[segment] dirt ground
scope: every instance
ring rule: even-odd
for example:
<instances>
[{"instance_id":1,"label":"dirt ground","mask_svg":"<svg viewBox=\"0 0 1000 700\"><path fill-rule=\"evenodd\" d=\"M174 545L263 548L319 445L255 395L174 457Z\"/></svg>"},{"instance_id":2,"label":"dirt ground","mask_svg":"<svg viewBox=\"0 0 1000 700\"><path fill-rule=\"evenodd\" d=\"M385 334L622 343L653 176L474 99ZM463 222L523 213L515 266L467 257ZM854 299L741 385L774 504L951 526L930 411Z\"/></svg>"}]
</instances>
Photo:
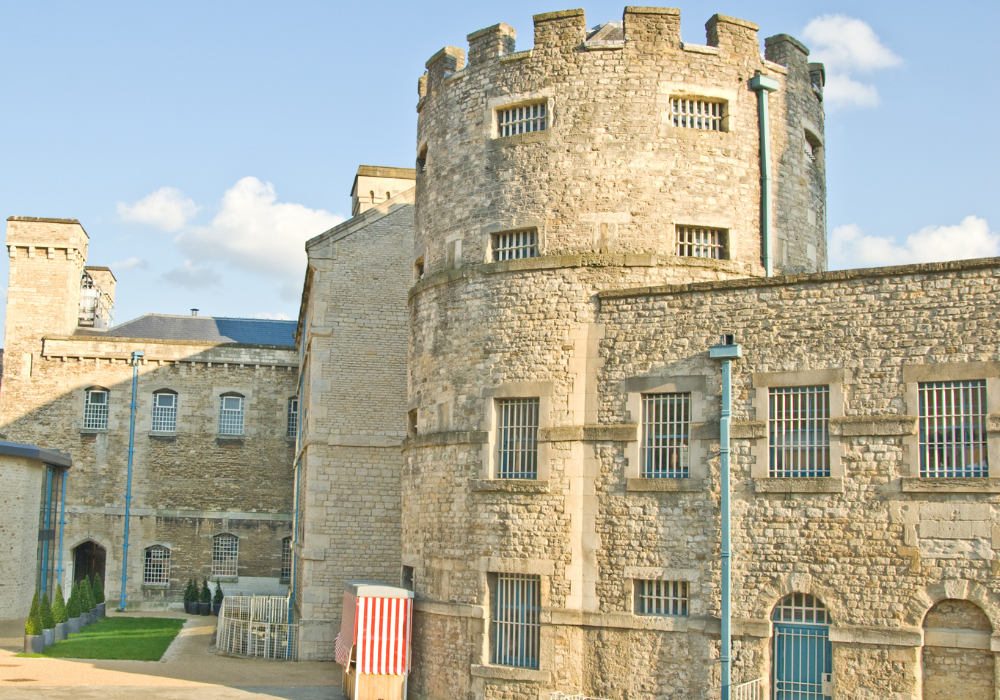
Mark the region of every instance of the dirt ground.
<instances>
[{"instance_id":1,"label":"dirt ground","mask_svg":"<svg viewBox=\"0 0 1000 700\"><path fill-rule=\"evenodd\" d=\"M0 699L63 700L126 700L152 698L161 700L266 700L271 697L292 700L344 700L340 689L341 667L333 662L289 662L217 656L210 646L217 618L185 615L181 613L138 613L123 613L127 617L170 617L187 619L184 626L160 662L20 658L15 655L23 649L23 621L0 621Z\"/></svg>"}]
</instances>

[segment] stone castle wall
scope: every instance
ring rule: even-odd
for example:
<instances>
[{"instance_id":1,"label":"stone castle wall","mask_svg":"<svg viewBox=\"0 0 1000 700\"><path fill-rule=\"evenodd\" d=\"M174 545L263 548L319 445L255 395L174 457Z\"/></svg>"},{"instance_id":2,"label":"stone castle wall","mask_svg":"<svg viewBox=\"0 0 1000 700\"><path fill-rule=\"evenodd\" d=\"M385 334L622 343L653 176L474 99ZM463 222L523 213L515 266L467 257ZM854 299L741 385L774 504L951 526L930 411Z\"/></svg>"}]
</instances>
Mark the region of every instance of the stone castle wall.
<instances>
[{"instance_id":1,"label":"stone castle wall","mask_svg":"<svg viewBox=\"0 0 1000 700\"><path fill-rule=\"evenodd\" d=\"M4 456L0 458L0 611L2 619L19 619L27 617L35 588L36 568L23 563L36 561L39 536L39 514L44 473L44 465L39 461L24 457Z\"/></svg>"}]
</instances>

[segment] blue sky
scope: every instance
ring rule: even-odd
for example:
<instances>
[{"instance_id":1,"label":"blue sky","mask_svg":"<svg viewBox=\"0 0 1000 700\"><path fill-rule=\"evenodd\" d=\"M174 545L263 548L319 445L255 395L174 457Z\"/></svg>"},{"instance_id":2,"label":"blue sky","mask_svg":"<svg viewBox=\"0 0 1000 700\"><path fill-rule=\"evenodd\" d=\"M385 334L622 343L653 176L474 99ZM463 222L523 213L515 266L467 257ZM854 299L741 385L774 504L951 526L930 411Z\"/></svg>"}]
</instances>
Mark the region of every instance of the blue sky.
<instances>
[{"instance_id":1,"label":"blue sky","mask_svg":"<svg viewBox=\"0 0 1000 700\"><path fill-rule=\"evenodd\" d=\"M425 60L444 45L466 46L466 34L503 20L517 29L519 49L532 45L532 14L571 7L510 0L504 3L134 2L4 2L0 6L5 41L0 42L0 214L78 218L91 236L89 264L111 266L118 279L117 322L148 312L181 313L198 306L205 315L295 317L304 265L302 242L349 214L351 178L360 163L411 167L415 156L416 86ZM832 268L1000 253L999 140L993 127L1000 100L990 30L1000 22L1000 2L836 2L785 3L720 0L681 4L684 41L705 44L704 23L716 11L759 23L761 38L785 32L804 40L826 63L841 98L828 94L826 145ZM586 5L588 25L621 19L624 4L594 1Z\"/></svg>"}]
</instances>

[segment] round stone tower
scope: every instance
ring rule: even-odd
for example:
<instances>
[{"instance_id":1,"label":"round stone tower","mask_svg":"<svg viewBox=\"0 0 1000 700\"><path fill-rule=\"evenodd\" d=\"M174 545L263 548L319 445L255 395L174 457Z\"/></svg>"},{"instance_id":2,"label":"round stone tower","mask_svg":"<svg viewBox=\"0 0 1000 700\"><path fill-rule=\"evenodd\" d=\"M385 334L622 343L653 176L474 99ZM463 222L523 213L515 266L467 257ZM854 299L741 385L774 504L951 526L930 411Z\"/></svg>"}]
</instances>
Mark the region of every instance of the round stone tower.
<instances>
[{"instance_id":1,"label":"round stone tower","mask_svg":"<svg viewBox=\"0 0 1000 700\"><path fill-rule=\"evenodd\" d=\"M614 495L639 467L629 447L637 440L635 422L613 421L601 380L602 348L616 341L603 333L598 291L756 276L805 272L825 270L825 180L823 162L822 65L807 63L807 49L786 34L768 39L763 59L755 24L717 14L707 22L707 45L683 44L676 9L628 7L622 20L588 29L582 9L534 16L535 46L517 53L512 28L502 23L469 35L469 54L450 46L433 55L419 84L414 271L410 302L409 436L404 451L402 564L417 593L411 690L420 698L545 697L552 690L597 692L594 678L618 678L614 687L665 692L705 686L711 646L704 624L670 663L684 663L687 681L671 676L663 648L646 663L647 674L625 670L611 643L602 651L601 632L628 632L633 599L617 583L615 542L602 537L602 521L628 508ZM719 614L710 602L692 599L688 624ZM705 454L690 469L708 478L713 460ZM710 546L685 566L708 566ZM770 155L762 168L761 144L767 141Z\"/></svg>"}]
</instances>

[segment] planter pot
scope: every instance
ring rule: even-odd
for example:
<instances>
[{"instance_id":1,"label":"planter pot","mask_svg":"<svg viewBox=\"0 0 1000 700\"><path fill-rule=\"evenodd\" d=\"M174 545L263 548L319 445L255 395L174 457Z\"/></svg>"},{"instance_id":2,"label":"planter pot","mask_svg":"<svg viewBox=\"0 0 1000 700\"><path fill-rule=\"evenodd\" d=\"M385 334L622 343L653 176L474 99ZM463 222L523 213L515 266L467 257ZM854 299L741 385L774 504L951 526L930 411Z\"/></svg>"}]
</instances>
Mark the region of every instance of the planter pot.
<instances>
[{"instance_id":1,"label":"planter pot","mask_svg":"<svg viewBox=\"0 0 1000 700\"><path fill-rule=\"evenodd\" d=\"M100 618L98 610L96 606L89 612L91 623L93 624L99 621Z\"/></svg>"},{"instance_id":2,"label":"planter pot","mask_svg":"<svg viewBox=\"0 0 1000 700\"><path fill-rule=\"evenodd\" d=\"M97 615L100 619L106 617L106 603L100 603L96 607Z\"/></svg>"},{"instance_id":3,"label":"planter pot","mask_svg":"<svg viewBox=\"0 0 1000 700\"><path fill-rule=\"evenodd\" d=\"M212 606L212 613L214 616L218 616L220 612L222 605L222 603L213 603Z\"/></svg>"},{"instance_id":4,"label":"planter pot","mask_svg":"<svg viewBox=\"0 0 1000 700\"><path fill-rule=\"evenodd\" d=\"M44 639L43 635L24 635L24 653L42 654L45 648Z\"/></svg>"},{"instance_id":5,"label":"planter pot","mask_svg":"<svg viewBox=\"0 0 1000 700\"><path fill-rule=\"evenodd\" d=\"M193 615L198 614L197 607L197 603L190 601L184 601L184 607L185 613Z\"/></svg>"},{"instance_id":6,"label":"planter pot","mask_svg":"<svg viewBox=\"0 0 1000 700\"><path fill-rule=\"evenodd\" d=\"M43 629L43 639L45 647L52 646L55 642L55 627L50 629Z\"/></svg>"},{"instance_id":7,"label":"planter pot","mask_svg":"<svg viewBox=\"0 0 1000 700\"><path fill-rule=\"evenodd\" d=\"M67 634L75 634L80 632L81 626L79 617L72 617L68 619L67 624Z\"/></svg>"},{"instance_id":8,"label":"planter pot","mask_svg":"<svg viewBox=\"0 0 1000 700\"><path fill-rule=\"evenodd\" d=\"M198 602L198 613L203 616L209 615L211 611L211 603L206 603Z\"/></svg>"},{"instance_id":9,"label":"planter pot","mask_svg":"<svg viewBox=\"0 0 1000 700\"><path fill-rule=\"evenodd\" d=\"M80 625L81 629L86 627L90 625L89 612L81 612L79 620L80 620Z\"/></svg>"},{"instance_id":10,"label":"planter pot","mask_svg":"<svg viewBox=\"0 0 1000 700\"><path fill-rule=\"evenodd\" d=\"M66 639L69 631L68 628L68 623L57 623L55 629L55 641L61 641Z\"/></svg>"}]
</instances>

